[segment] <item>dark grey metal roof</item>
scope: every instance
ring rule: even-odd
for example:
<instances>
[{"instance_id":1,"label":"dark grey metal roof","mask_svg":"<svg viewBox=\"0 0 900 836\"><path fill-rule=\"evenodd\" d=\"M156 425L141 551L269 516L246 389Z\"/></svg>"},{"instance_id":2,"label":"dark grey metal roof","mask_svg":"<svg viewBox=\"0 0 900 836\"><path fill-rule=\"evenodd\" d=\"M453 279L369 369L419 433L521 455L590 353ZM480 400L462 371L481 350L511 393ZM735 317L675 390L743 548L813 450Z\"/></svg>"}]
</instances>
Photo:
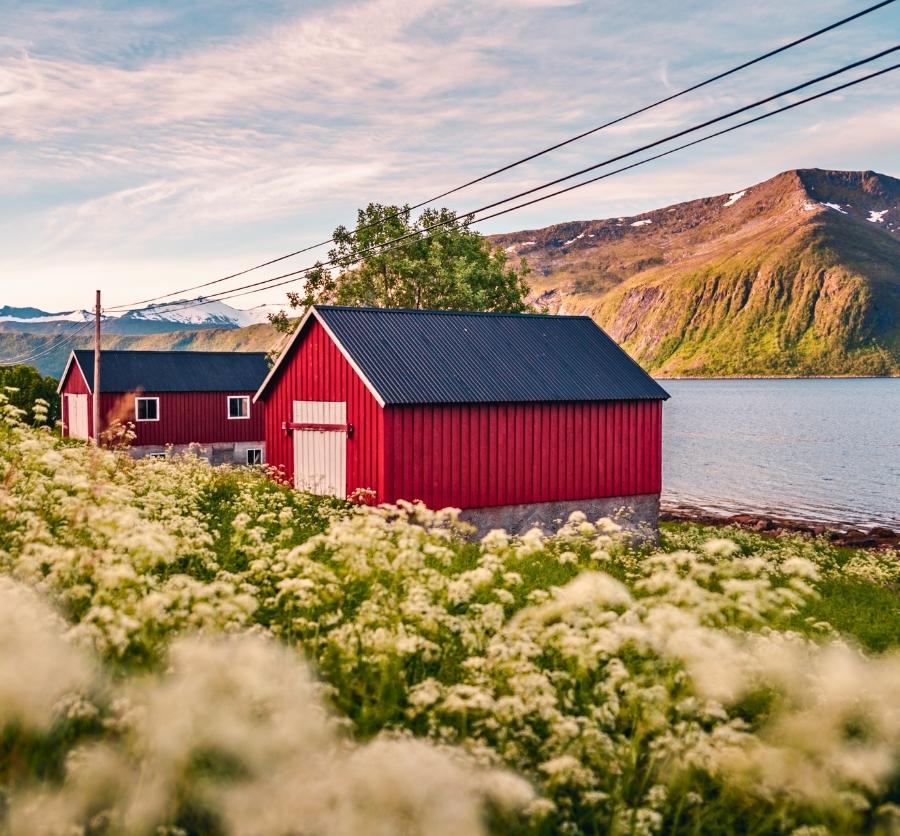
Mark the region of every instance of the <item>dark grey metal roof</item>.
<instances>
[{"instance_id":1,"label":"dark grey metal roof","mask_svg":"<svg viewBox=\"0 0 900 836\"><path fill-rule=\"evenodd\" d=\"M240 392L255 391L266 377L268 370L266 354L262 352L138 351L102 350L101 355L101 392L127 392L140 390L147 392ZM74 353L92 392L93 390L93 350L76 350Z\"/></svg>"},{"instance_id":2,"label":"dark grey metal roof","mask_svg":"<svg viewBox=\"0 0 900 836\"><path fill-rule=\"evenodd\" d=\"M589 317L528 314L499 314L326 306L316 306L315 310L387 404L623 400L668 398L668 394Z\"/></svg>"}]
</instances>

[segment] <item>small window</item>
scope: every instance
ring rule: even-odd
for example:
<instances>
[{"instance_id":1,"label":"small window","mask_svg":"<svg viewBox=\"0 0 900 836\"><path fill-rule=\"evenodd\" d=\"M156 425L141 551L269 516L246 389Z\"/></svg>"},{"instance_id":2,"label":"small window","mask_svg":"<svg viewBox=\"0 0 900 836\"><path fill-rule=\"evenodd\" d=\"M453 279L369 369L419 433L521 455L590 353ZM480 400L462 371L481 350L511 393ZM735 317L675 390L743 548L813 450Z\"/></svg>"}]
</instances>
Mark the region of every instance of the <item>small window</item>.
<instances>
[{"instance_id":1,"label":"small window","mask_svg":"<svg viewBox=\"0 0 900 836\"><path fill-rule=\"evenodd\" d=\"M167 458L166 453L162 452L153 452L147 454L147 457L153 459L163 459L163 460Z\"/></svg>"},{"instance_id":2,"label":"small window","mask_svg":"<svg viewBox=\"0 0 900 836\"><path fill-rule=\"evenodd\" d=\"M136 421L159 421L159 398L151 397L139 397L135 399L135 413Z\"/></svg>"},{"instance_id":3,"label":"small window","mask_svg":"<svg viewBox=\"0 0 900 836\"><path fill-rule=\"evenodd\" d=\"M249 419L250 415L250 400L248 396L228 396L228 419Z\"/></svg>"},{"instance_id":4,"label":"small window","mask_svg":"<svg viewBox=\"0 0 900 836\"><path fill-rule=\"evenodd\" d=\"M262 465L262 452L261 448L250 448L246 450L247 465Z\"/></svg>"}]
</instances>

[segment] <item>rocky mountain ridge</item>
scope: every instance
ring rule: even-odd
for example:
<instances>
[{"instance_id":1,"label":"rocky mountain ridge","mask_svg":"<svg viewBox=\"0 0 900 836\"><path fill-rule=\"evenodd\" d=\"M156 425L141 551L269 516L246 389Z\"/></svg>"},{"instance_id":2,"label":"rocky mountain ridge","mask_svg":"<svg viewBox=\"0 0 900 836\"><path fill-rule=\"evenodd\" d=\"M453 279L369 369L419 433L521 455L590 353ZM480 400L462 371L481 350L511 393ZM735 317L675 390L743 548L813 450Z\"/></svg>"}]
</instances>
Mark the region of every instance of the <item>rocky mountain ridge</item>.
<instances>
[{"instance_id":1,"label":"rocky mountain ridge","mask_svg":"<svg viewBox=\"0 0 900 836\"><path fill-rule=\"evenodd\" d=\"M806 169L785 172L764 182L733 193L698 199L629 217L567 223L492 237L493 242L530 263L533 301L553 312L588 313L649 370L662 375L899 374L900 366L900 180L873 172L846 172Z\"/></svg>"}]
</instances>

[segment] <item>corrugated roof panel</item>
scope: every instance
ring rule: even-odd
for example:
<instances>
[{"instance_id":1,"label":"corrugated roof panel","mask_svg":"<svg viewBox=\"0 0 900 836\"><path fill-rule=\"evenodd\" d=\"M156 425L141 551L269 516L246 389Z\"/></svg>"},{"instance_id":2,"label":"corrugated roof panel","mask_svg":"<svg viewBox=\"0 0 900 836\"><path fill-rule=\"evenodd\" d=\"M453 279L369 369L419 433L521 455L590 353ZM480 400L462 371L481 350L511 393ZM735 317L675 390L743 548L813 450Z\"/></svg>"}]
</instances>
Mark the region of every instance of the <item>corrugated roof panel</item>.
<instances>
[{"instance_id":1,"label":"corrugated roof panel","mask_svg":"<svg viewBox=\"0 0 900 836\"><path fill-rule=\"evenodd\" d=\"M268 372L266 354L262 352L134 351L102 350L101 355L101 390L108 392L127 392L140 390L150 392L221 392L256 391ZM91 390L93 390L93 350L75 350L75 355Z\"/></svg>"},{"instance_id":2,"label":"corrugated roof panel","mask_svg":"<svg viewBox=\"0 0 900 836\"><path fill-rule=\"evenodd\" d=\"M324 306L316 306L316 311L387 404L621 400L666 399L669 395L588 317L520 314L496 314Z\"/></svg>"}]
</instances>

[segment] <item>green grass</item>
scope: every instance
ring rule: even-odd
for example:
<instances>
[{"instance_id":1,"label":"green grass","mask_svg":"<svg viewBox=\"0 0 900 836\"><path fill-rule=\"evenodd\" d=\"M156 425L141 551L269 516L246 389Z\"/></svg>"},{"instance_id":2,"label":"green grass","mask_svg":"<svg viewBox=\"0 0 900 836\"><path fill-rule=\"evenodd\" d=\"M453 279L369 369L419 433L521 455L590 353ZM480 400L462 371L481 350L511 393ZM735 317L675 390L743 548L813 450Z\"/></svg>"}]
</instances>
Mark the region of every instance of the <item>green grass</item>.
<instances>
[{"instance_id":1,"label":"green grass","mask_svg":"<svg viewBox=\"0 0 900 836\"><path fill-rule=\"evenodd\" d=\"M799 630L805 626L805 618L829 622L842 635L853 638L867 651L879 653L900 646L900 593L897 589L880 587L864 581L842 580L825 580L818 585L819 599L812 602L798 615L794 627Z\"/></svg>"}]
</instances>

